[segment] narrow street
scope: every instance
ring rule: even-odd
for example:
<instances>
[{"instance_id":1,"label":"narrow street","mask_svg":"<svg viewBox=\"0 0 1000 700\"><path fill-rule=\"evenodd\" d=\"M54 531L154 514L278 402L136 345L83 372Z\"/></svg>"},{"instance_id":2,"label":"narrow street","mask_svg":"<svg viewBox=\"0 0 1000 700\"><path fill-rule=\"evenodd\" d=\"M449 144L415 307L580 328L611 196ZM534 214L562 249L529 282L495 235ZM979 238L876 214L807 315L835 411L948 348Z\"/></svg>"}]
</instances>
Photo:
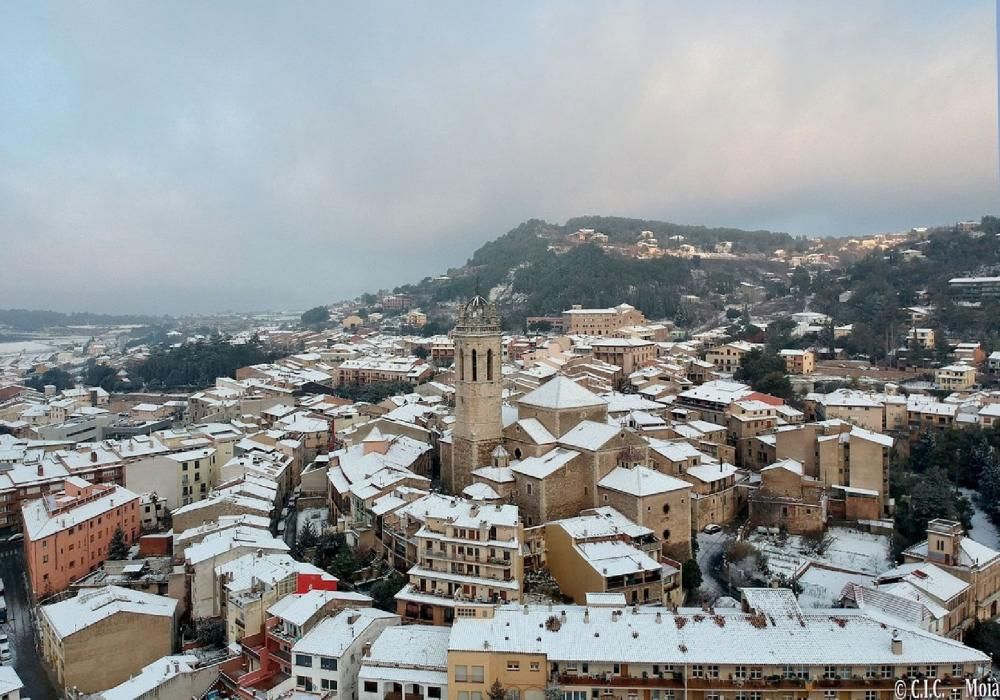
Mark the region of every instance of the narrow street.
<instances>
[{"instance_id":1,"label":"narrow street","mask_svg":"<svg viewBox=\"0 0 1000 700\"><path fill-rule=\"evenodd\" d=\"M1 542L0 547L0 576L4 582L8 617L8 622L0 627L9 635L14 667L25 686L21 696L36 700L43 700L59 697L44 669L36 646L31 614L32 613L26 586L23 550L20 542Z\"/></svg>"}]
</instances>

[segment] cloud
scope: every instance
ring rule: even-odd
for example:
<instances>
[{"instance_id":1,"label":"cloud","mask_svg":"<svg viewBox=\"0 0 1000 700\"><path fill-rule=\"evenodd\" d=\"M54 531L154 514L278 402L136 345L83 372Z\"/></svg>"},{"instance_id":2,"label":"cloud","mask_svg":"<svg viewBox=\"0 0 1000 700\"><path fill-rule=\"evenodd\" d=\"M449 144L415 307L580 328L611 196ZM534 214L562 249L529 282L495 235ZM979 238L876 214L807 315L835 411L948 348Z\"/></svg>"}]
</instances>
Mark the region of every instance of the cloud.
<instances>
[{"instance_id":1,"label":"cloud","mask_svg":"<svg viewBox=\"0 0 1000 700\"><path fill-rule=\"evenodd\" d=\"M559 220L589 212L836 235L948 222L997 209L997 78L993 4L985 1L943 6L932 2L782 3L438 3L175 3L165 6L112 3L1 6L0 23L12 36L0 44L0 241L9 263L0 281L3 306L162 312L296 308L414 280L462 262L481 244L531 216Z\"/></svg>"}]
</instances>

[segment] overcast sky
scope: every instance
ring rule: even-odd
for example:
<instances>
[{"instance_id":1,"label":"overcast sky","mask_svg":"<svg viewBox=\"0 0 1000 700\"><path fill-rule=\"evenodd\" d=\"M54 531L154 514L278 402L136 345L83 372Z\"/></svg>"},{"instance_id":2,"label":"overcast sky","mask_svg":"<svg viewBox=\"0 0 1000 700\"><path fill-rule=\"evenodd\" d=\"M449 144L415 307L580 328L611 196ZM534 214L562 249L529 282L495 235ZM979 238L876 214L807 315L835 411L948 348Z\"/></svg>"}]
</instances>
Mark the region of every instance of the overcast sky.
<instances>
[{"instance_id":1,"label":"overcast sky","mask_svg":"<svg viewBox=\"0 0 1000 700\"><path fill-rule=\"evenodd\" d=\"M259 2L189 2L0 2L0 290L0 307L164 313L306 307L421 278L461 263L480 245L531 217L557 221L587 213L836 235L895 230L1000 212L997 166L997 60L995 2L646 2Z\"/></svg>"}]
</instances>

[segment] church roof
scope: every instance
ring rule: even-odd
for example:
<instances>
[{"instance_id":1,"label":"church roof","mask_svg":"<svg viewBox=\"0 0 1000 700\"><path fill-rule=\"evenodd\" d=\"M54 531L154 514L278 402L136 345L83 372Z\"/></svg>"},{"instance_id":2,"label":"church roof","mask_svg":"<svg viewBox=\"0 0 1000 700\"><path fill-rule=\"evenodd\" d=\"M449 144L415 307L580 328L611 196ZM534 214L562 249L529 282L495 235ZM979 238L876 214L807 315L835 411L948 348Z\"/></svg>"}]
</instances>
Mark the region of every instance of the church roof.
<instances>
[{"instance_id":1,"label":"church roof","mask_svg":"<svg viewBox=\"0 0 1000 700\"><path fill-rule=\"evenodd\" d=\"M588 407L606 405L606 401L565 376L557 376L519 399L519 404L541 408L558 409L564 409Z\"/></svg>"}]
</instances>

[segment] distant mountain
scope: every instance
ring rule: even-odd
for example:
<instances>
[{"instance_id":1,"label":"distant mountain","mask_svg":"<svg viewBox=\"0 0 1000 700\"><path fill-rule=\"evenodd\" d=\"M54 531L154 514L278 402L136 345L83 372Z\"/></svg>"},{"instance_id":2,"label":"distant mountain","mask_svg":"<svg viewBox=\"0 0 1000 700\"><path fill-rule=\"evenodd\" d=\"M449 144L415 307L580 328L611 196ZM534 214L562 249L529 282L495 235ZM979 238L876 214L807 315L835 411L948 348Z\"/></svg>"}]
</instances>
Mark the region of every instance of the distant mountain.
<instances>
[{"instance_id":1,"label":"distant mountain","mask_svg":"<svg viewBox=\"0 0 1000 700\"><path fill-rule=\"evenodd\" d=\"M627 301L653 318L667 317L685 319L680 297L686 294L726 294L741 282L763 282L770 273L783 272L783 266L768 261L776 249L801 250L806 243L785 233L681 225L664 222L616 217L585 216L571 219L561 226L533 218L477 250L463 267L449 270L446 277L428 278L418 284L396 287L395 293L412 295L415 304L432 313L437 305L466 298L478 290L497 299L510 325L516 327L525 316L556 314L574 304L605 307ZM650 239L659 250L679 251L685 245L701 251L714 251L718 244L733 255L727 258L659 256L648 254ZM573 238L579 230L594 232Z\"/></svg>"},{"instance_id":2,"label":"distant mountain","mask_svg":"<svg viewBox=\"0 0 1000 700\"><path fill-rule=\"evenodd\" d=\"M155 317L140 315L112 315L83 312L65 313L52 311L19 309L0 309L0 326L4 326L21 331L36 331L51 328L63 328L71 326L98 325L119 325L140 324L144 325L162 323L169 317Z\"/></svg>"}]
</instances>

